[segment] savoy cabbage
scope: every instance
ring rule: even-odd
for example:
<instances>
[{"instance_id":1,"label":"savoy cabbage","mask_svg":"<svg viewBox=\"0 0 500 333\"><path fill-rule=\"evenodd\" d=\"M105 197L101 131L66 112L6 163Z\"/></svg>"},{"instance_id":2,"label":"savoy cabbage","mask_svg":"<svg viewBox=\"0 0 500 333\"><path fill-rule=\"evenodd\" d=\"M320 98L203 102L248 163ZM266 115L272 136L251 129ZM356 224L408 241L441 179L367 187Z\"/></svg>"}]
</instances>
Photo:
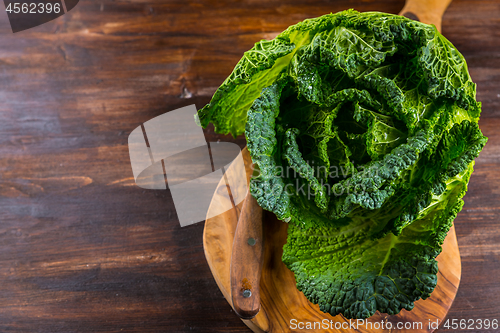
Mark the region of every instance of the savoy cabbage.
<instances>
[{"instance_id":1,"label":"savoy cabbage","mask_svg":"<svg viewBox=\"0 0 500 333\"><path fill-rule=\"evenodd\" d=\"M432 26L395 15L375 12L361 13L349 10L304 21L290 27L273 40L259 42L245 54L208 104L198 112L203 126L212 121L218 133L245 134L250 155L259 172L251 180L250 191L261 206L289 224L287 241L283 250L283 261L295 274L297 286L311 302L319 304L321 310L335 315L342 313L346 318L366 318L378 311L394 315L402 309L412 310L416 299L429 297L437 282L437 256L446 235L462 205L474 162L486 141L477 125L481 108L464 59L455 47Z\"/></svg>"}]
</instances>

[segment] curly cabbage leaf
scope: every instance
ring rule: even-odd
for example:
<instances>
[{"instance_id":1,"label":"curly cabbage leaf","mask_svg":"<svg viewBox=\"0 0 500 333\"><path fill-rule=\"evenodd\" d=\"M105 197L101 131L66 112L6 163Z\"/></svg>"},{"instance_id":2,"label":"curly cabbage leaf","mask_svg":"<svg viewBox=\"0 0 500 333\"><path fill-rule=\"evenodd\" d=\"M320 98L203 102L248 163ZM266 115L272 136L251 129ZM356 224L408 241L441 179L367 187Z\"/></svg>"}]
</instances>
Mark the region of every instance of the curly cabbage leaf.
<instances>
[{"instance_id":1,"label":"curly cabbage leaf","mask_svg":"<svg viewBox=\"0 0 500 333\"><path fill-rule=\"evenodd\" d=\"M311 302L319 304L321 310L333 315L342 314L348 318L366 318L378 311L393 314L412 309L416 300L429 297L437 282L437 256L448 231L461 208L476 158L487 141L477 125L481 108L464 59L455 47L432 26L391 14L350 10L303 21L290 27L272 41L262 41L244 55L233 72L217 91L209 104L198 112L204 127L211 121L219 133L245 134L250 155L259 172L251 178L250 191L261 206L289 224L287 241L283 249L283 261L295 274L297 286Z\"/></svg>"}]
</instances>

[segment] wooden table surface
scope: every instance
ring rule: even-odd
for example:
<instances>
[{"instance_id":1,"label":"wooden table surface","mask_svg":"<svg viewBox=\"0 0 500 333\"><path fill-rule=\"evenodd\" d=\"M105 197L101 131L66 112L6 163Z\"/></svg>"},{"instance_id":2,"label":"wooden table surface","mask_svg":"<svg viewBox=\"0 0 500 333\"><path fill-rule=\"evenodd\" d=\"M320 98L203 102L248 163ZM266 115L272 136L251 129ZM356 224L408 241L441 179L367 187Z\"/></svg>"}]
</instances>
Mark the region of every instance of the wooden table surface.
<instances>
[{"instance_id":1,"label":"wooden table surface","mask_svg":"<svg viewBox=\"0 0 500 333\"><path fill-rule=\"evenodd\" d=\"M4 10L0 17L0 332L249 332L248 328L239 320L218 289L206 262L202 246L203 222L180 228L169 191L144 190L134 185L127 146L127 135L142 123L167 111L195 103L199 109L205 104L245 51L261 38L272 38L286 27L303 19L349 8L397 13L403 6L403 0L315 1L277 1L249 0L237 2L190 0L157 1L151 0L81 0L77 7L64 16L36 28L12 34ZM500 3L493 0L455 0L444 16L443 32L466 57L473 80L478 83L478 99L484 103L480 127L490 140L478 159L464 207L455 222L462 261L462 279L457 297L448 315L450 319L500 319L500 93ZM210 128L205 132L210 141L218 139ZM244 146L244 138L236 140Z\"/></svg>"}]
</instances>

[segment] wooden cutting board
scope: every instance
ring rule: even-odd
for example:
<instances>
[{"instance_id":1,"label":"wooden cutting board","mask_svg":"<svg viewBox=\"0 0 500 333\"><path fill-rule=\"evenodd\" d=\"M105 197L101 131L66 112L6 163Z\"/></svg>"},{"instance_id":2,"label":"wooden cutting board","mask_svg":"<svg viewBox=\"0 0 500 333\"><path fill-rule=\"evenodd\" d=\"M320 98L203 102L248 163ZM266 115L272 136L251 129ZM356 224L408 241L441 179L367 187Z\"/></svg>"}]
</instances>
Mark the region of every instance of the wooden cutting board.
<instances>
[{"instance_id":1,"label":"wooden cutting board","mask_svg":"<svg viewBox=\"0 0 500 333\"><path fill-rule=\"evenodd\" d=\"M294 275L281 260L283 246L287 237L287 224L277 220L273 213L265 212L264 219L264 254L262 275L260 284L261 308L257 316L250 320L242 320L253 332L298 332L299 323L321 322L326 319L332 329L302 330L312 332L432 332L437 328L436 321L442 322L446 315L456 295L461 275L461 267L460 256L454 227L451 228L443 245L443 252L437 257L439 270L437 286L429 299L416 301L413 311L402 310L398 315L389 316L378 312L367 320L375 326L371 328L367 324L361 325L357 330L349 329L339 329L343 322L350 322L341 315L334 317L319 310L319 306L308 301L302 293L297 290ZM206 220L203 238L205 255L215 280L226 299L231 305L230 284L230 266L232 245L237 223L237 211L233 209ZM208 214L219 204L225 204L226 198L218 193L227 187L222 179L214 196ZM246 147L242 152L245 163L247 180L251 179L251 160ZM408 326L415 322L422 322L422 329L412 330L395 328L398 322ZM377 328L376 324L387 320L393 324L393 330ZM236 209L241 209L241 203ZM431 321L433 327L428 327Z\"/></svg>"}]
</instances>

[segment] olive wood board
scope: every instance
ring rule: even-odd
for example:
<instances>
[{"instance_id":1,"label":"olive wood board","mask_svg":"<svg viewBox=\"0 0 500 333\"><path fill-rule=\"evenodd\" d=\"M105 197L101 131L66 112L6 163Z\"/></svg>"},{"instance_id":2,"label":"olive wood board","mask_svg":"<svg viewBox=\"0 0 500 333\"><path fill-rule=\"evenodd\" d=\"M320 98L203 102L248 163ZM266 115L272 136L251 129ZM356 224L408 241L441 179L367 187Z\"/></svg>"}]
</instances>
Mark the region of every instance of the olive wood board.
<instances>
[{"instance_id":1,"label":"olive wood board","mask_svg":"<svg viewBox=\"0 0 500 333\"><path fill-rule=\"evenodd\" d=\"M341 323L350 321L341 315L334 316L320 311L319 306L310 302L306 298L296 287L294 275L281 260L283 246L287 237L287 223L277 220L273 213L265 212L263 220L264 244L263 266L260 287L261 307L259 312L252 320L242 320L253 332L298 332L302 331L339 332L432 332L437 328L435 324L437 320L441 323L444 319L454 300L459 286L461 274L461 261L454 227L451 228L443 244L443 251L437 258L439 270L437 286L429 298L416 301L413 311L402 310L398 315L389 315L377 312L366 321L373 325L365 323L355 329L347 328L348 324ZM207 219L204 228L203 241L205 256L215 280L227 301L231 304L230 283L230 268L232 245L238 219L237 213L241 210L242 202L237 208ZM213 207L227 199L218 193L227 186L222 178L210 205L208 215ZM251 159L245 147L242 152L246 170L247 184L252 172ZM322 322L327 319L329 329L299 329L299 324L304 325ZM408 328L411 323L422 322L422 329L396 329L399 321ZM392 330L380 328L376 330L377 322L391 322ZM433 324L429 328L429 322Z\"/></svg>"}]
</instances>

